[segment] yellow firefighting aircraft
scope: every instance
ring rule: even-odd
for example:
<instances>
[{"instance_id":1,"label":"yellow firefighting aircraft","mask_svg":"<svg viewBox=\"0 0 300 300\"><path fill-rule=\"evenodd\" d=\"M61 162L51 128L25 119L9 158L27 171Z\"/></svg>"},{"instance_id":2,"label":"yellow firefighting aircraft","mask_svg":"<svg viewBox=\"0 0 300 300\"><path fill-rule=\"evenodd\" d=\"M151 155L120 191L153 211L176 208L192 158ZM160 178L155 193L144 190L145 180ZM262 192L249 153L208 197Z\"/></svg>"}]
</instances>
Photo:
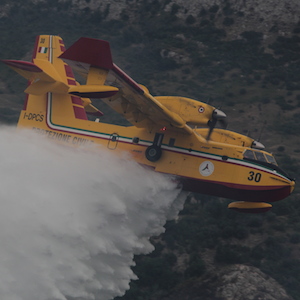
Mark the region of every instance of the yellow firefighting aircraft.
<instances>
[{"instance_id":1,"label":"yellow firefighting aircraft","mask_svg":"<svg viewBox=\"0 0 300 300\"><path fill-rule=\"evenodd\" d=\"M81 38L66 50L63 41L59 36L43 35L37 37L32 62L13 60L3 60L4 63L30 81L25 91L27 97L17 126L29 128L53 140L72 145L95 143L101 144L114 151L128 151L138 163L151 167L158 172L176 175L184 190L202 193L237 200L229 204L229 208L243 212L265 212L273 206L267 202L278 201L288 196L293 191L295 183L284 171L279 168L272 154L263 151L264 146L251 138L225 129L215 128L217 123L225 123L226 115L218 109L202 102L183 97L159 96L152 96L146 87L137 83L113 63L109 42L90 38ZM92 105L90 98L99 98L117 112L125 117L134 126L120 126L98 122L103 113ZM74 79L73 70L86 78L86 84L81 85ZM86 115L94 115L94 120L88 119Z\"/></svg>"}]
</instances>

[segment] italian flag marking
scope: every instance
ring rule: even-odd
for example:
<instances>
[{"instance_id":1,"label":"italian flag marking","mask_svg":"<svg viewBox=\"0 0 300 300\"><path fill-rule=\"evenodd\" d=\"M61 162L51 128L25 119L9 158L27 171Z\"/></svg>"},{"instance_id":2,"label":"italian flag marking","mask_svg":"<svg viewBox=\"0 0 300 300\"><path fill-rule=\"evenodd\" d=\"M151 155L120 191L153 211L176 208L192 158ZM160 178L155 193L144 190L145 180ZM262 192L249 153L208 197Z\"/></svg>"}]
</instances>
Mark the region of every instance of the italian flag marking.
<instances>
[{"instance_id":1,"label":"italian flag marking","mask_svg":"<svg viewBox=\"0 0 300 300\"><path fill-rule=\"evenodd\" d=\"M47 47L39 47L39 48L38 52L41 53L47 53L48 49Z\"/></svg>"}]
</instances>

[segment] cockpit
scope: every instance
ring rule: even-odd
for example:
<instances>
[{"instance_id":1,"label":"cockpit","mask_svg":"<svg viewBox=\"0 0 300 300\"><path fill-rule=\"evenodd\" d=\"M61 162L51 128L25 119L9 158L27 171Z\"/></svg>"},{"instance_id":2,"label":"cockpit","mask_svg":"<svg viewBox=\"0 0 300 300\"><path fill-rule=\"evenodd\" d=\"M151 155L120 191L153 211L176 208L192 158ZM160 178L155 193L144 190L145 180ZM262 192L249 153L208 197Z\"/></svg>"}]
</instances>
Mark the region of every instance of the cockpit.
<instances>
[{"instance_id":1,"label":"cockpit","mask_svg":"<svg viewBox=\"0 0 300 300\"><path fill-rule=\"evenodd\" d=\"M275 159L273 156L263 152L259 151L255 151L247 149L248 150L245 150L243 155L244 159L252 160L253 161L259 161L259 162L272 164L276 166L277 166L277 164Z\"/></svg>"}]
</instances>

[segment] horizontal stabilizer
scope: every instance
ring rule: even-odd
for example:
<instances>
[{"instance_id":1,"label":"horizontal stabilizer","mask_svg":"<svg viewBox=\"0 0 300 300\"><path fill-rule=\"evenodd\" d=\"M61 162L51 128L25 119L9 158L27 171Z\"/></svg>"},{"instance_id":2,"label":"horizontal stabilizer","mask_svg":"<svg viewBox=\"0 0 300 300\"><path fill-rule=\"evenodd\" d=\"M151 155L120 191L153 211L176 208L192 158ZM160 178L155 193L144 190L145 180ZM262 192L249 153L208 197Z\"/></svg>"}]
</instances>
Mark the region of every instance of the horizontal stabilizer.
<instances>
[{"instance_id":1,"label":"horizontal stabilizer","mask_svg":"<svg viewBox=\"0 0 300 300\"><path fill-rule=\"evenodd\" d=\"M44 94L48 92L61 93L67 93L69 87L65 84L62 82L49 82L40 80L36 82L34 82L28 86L26 90L24 92L28 94L39 95L40 95Z\"/></svg>"},{"instance_id":2,"label":"horizontal stabilizer","mask_svg":"<svg viewBox=\"0 0 300 300\"><path fill-rule=\"evenodd\" d=\"M118 88L112 86L98 85L80 85L76 86L72 86L70 87L68 92L69 94L81 97L88 98L106 98L111 97L116 94L119 90Z\"/></svg>"},{"instance_id":3,"label":"horizontal stabilizer","mask_svg":"<svg viewBox=\"0 0 300 300\"><path fill-rule=\"evenodd\" d=\"M3 60L1 61L10 67L15 71L25 78L31 81L35 81L40 80L48 82L62 81L60 76L57 72L54 67L50 62L36 59L34 63L25 61L13 60Z\"/></svg>"},{"instance_id":4,"label":"horizontal stabilizer","mask_svg":"<svg viewBox=\"0 0 300 300\"><path fill-rule=\"evenodd\" d=\"M4 63L15 70L23 71L33 73L38 73L43 71L37 66L34 63L30 62L15 60L0 60Z\"/></svg>"},{"instance_id":5,"label":"horizontal stabilizer","mask_svg":"<svg viewBox=\"0 0 300 300\"><path fill-rule=\"evenodd\" d=\"M228 208L239 212L248 213L261 213L269 211L272 207L272 205L268 203L260 202L251 202L239 201L237 202L233 202L228 205Z\"/></svg>"}]
</instances>

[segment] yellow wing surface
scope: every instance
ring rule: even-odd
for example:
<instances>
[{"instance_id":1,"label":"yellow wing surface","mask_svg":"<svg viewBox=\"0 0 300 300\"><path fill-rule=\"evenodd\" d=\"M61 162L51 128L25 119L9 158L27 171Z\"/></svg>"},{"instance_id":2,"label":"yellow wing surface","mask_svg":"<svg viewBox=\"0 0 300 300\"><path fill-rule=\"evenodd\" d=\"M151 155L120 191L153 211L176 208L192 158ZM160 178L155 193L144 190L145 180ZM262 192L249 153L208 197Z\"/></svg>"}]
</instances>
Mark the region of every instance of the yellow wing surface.
<instances>
[{"instance_id":1,"label":"yellow wing surface","mask_svg":"<svg viewBox=\"0 0 300 300\"><path fill-rule=\"evenodd\" d=\"M137 83L124 72L115 64L113 63L109 43L105 41L89 38L81 38L64 52L60 57L77 72L87 79L86 86L92 88L92 86L102 86L104 91L110 87L117 88L118 91L110 95L104 95L100 98L112 108L126 118L133 125L140 128L147 128L150 132L164 127L186 133L190 134L194 131L188 124L192 124L206 126L208 122L211 118L215 108L201 102L186 98L180 97L153 97L145 87ZM77 95L85 96L78 89ZM93 98L93 94L89 94L89 98ZM77 88L83 90L83 86Z\"/></svg>"}]
</instances>

